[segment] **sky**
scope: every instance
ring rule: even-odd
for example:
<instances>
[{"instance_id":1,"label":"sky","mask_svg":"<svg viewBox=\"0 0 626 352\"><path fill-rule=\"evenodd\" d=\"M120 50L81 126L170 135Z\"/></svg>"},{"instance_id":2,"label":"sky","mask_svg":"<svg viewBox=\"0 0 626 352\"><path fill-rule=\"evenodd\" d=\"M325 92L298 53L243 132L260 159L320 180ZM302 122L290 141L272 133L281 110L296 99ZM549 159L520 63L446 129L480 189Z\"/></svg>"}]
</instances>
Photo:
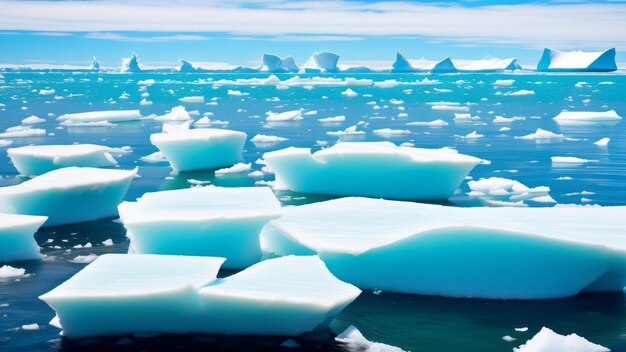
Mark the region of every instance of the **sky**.
<instances>
[{"instance_id":1,"label":"sky","mask_svg":"<svg viewBox=\"0 0 626 352\"><path fill-rule=\"evenodd\" d=\"M51 0L47 1L19 0L14 1L0 0L0 63L88 65L95 55L102 66L118 67L122 58L136 52L144 64L154 66L175 66L179 57L195 62L254 66L259 64L261 55L266 52L283 56L292 55L301 66L314 51L333 51L341 56L340 63L376 66L389 66L398 50L411 59L425 58L439 60L448 57L460 59L479 59L488 55L501 58L518 57L522 64L533 65L537 63L544 47L566 50L588 50L597 51L617 47L617 62L626 62L626 55L620 53L626 46L626 0L588 1L570 0L530 1L519 0L399 1L332 0L326 1L244 0L219 1L211 0L188 0L163 2L155 0Z\"/></svg>"}]
</instances>

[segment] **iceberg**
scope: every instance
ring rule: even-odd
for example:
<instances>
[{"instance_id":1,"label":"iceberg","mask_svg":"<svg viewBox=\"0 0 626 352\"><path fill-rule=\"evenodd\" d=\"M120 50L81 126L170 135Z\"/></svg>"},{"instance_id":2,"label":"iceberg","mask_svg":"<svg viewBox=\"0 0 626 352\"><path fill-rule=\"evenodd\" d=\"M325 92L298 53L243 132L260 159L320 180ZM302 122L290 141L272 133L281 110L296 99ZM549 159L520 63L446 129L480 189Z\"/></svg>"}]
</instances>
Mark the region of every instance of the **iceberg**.
<instances>
[{"instance_id":1,"label":"iceberg","mask_svg":"<svg viewBox=\"0 0 626 352\"><path fill-rule=\"evenodd\" d=\"M36 231L43 225L47 218L44 216L34 216L7 214L0 214L0 262L8 262L20 260L35 260L43 258L39 251L39 247L33 236Z\"/></svg>"},{"instance_id":2,"label":"iceberg","mask_svg":"<svg viewBox=\"0 0 626 352\"><path fill-rule=\"evenodd\" d=\"M396 54L396 59L392 65L390 72L395 73L423 72L431 71L435 68L440 61L433 61L422 58L418 60L412 60L408 59L398 51Z\"/></svg>"},{"instance_id":3,"label":"iceberg","mask_svg":"<svg viewBox=\"0 0 626 352\"><path fill-rule=\"evenodd\" d=\"M188 73L199 72L200 70L192 65L192 63L182 58L180 60L179 58L180 66L178 71L184 73Z\"/></svg>"},{"instance_id":4,"label":"iceberg","mask_svg":"<svg viewBox=\"0 0 626 352\"><path fill-rule=\"evenodd\" d=\"M117 161L114 159L113 154L119 155L128 153L125 150L98 145L90 144L75 144L71 145L51 145L27 146L16 148L9 148L7 152L13 164L20 174L27 176L35 176L43 174L56 169L74 166L83 167L109 167L117 165Z\"/></svg>"},{"instance_id":5,"label":"iceberg","mask_svg":"<svg viewBox=\"0 0 626 352\"><path fill-rule=\"evenodd\" d=\"M553 49L545 48L541 58L537 66L537 71L558 72L608 72L617 70L615 58L615 47L601 52L595 52L573 51L568 52Z\"/></svg>"},{"instance_id":6,"label":"iceberg","mask_svg":"<svg viewBox=\"0 0 626 352\"><path fill-rule=\"evenodd\" d=\"M300 72L303 73L329 73L338 72L337 64L339 59L339 55L329 52L322 51L324 52L315 52L303 66L301 67Z\"/></svg>"},{"instance_id":7,"label":"iceberg","mask_svg":"<svg viewBox=\"0 0 626 352\"><path fill-rule=\"evenodd\" d=\"M480 60L461 60L446 58L440 61L430 61L423 58L419 60L410 60L397 51L395 61L392 65L390 72L395 73L420 72L430 71L434 73L472 72L497 72L518 70L523 68L518 62L517 58L513 58L501 59L488 56Z\"/></svg>"},{"instance_id":8,"label":"iceberg","mask_svg":"<svg viewBox=\"0 0 626 352\"><path fill-rule=\"evenodd\" d=\"M292 256L267 260L226 278L215 278L224 258L185 256L104 254L67 281L39 298L55 310L64 336L71 339L139 333L196 333L207 334L295 336L327 328L332 319L360 294L360 290L335 278L318 258L313 256Z\"/></svg>"},{"instance_id":9,"label":"iceberg","mask_svg":"<svg viewBox=\"0 0 626 352\"><path fill-rule=\"evenodd\" d=\"M311 148L290 148L264 153L264 159L268 168L275 173L277 186L297 192L343 196L361 196L408 200L427 200L448 199L467 175L482 160L471 156L461 154L451 149L426 149L397 146L389 142L340 142L330 147L311 154Z\"/></svg>"},{"instance_id":10,"label":"iceberg","mask_svg":"<svg viewBox=\"0 0 626 352\"><path fill-rule=\"evenodd\" d=\"M454 64L450 58L448 57L441 61L435 64L435 65L430 71L433 73L453 73L458 72L458 70L454 65Z\"/></svg>"},{"instance_id":11,"label":"iceberg","mask_svg":"<svg viewBox=\"0 0 626 352\"><path fill-rule=\"evenodd\" d=\"M461 72L499 72L506 71L521 70L522 66L518 62L517 58L511 58L501 59L488 56L480 60L452 60L454 66Z\"/></svg>"},{"instance_id":12,"label":"iceberg","mask_svg":"<svg viewBox=\"0 0 626 352\"><path fill-rule=\"evenodd\" d=\"M175 172L181 172L206 169L213 169L231 166L243 160L242 155L243 147L247 137L246 133L237 131L221 129L205 128L198 129L180 130L169 133L157 133L150 136L150 142L159 149L170 163Z\"/></svg>"},{"instance_id":13,"label":"iceberg","mask_svg":"<svg viewBox=\"0 0 626 352\"><path fill-rule=\"evenodd\" d=\"M51 171L17 185L0 187L0 213L34 215L40 215L49 217L44 226L52 226L77 223L96 220L117 215L117 206L123 199L138 169L126 170L103 169L87 167L69 167Z\"/></svg>"},{"instance_id":14,"label":"iceberg","mask_svg":"<svg viewBox=\"0 0 626 352\"><path fill-rule=\"evenodd\" d=\"M610 125L617 124L622 118L617 114L615 110L609 110L611 111L601 112L579 111L575 112L571 111L563 111L553 118L560 125L593 125L597 124L602 125Z\"/></svg>"},{"instance_id":15,"label":"iceberg","mask_svg":"<svg viewBox=\"0 0 626 352\"><path fill-rule=\"evenodd\" d=\"M609 352L609 349L601 345L595 344L576 334L571 334L566 336L555 333L554 331L544 326L533 338L517 348L512 349L515 352L546 352L559 351L582 352Z\"/></svg>"},{"instance_id":16,"label":"iceberg","mask_svg":"<svg viewBox=\"0 0 626 352\"><path fill-rule=\"evenodd\" d=\"M269 187L245 187L227 188L208 186L177 190L146 193L135 202L123 202L118 207L120 218L126 229L133 253L205 256L217 256L226 258L224 268L241 269L260 261L262 255L259 237L262 228L270 220L278 218L282 213L281 206Z\"/></svg>"},{"instance_id":17,"label":"iceberg","mask_svg":"<svg viewBox=\"0 0 626 352\"><path fill-rule=\"evenodd\" d=\"M277 56L272 54L263 54L261 66L257 69L261 72L272 72L276 73L293 72L298 72L298 67L295 63L294 59L290 56L283 58Z\"/></svg>"},{"instance_id":18,"label":"iceberg","mask_svg":"<svg viewBox=\"0 0 626 352\"><path fill-rule=\"evenodd\" d=\"M139 62L137 55L133 52L131 58L123 58L122 61L121 68L121 72L127 72L134 73L141 72L141 68L139 67L138 60Z\"/></svg>"},{"instance_id":19,"label":"iceberg","mask_svg":"<svg viewBox=\"0 0 626 352\"><path fill-rule=\"evenodd\" d=\"M265 250L279 254L319 255L334 275L361 288L415 294L494 299L544 299L570 297L582 292L621 292L626 283L626 248L623 229L626 224L623 214L626 207L487 208L481 207L465 208L364 198L349 197L295 207L286 207L281 218L270 222L263 230L262 235Z\"/></svg>"},{"instance_id":20,"label":"iceberg","mask_svg":"<svg viewBox=\"0 0 626 352\"><path fill-rule=\"evenodd\" d=\"M95 56L94 55L93 60L90 69L92 71L99 71L100 69L100 65Z\"/></svg>"},{"instance_id":21,"label":"iceberg","mask_svg":"<svg viewBox=\"0 0 626 352\"><path fill-rule=\"evenodd\" d=\"M89 123L96 123L107 122L111 123L118 122L123 122L140 120L142 116L141 115L140 110L108 110L104 111L95 111L79 113L65 114L58 117L57 120L62 122L60 124Z\"/></svg>"}]
</instances>

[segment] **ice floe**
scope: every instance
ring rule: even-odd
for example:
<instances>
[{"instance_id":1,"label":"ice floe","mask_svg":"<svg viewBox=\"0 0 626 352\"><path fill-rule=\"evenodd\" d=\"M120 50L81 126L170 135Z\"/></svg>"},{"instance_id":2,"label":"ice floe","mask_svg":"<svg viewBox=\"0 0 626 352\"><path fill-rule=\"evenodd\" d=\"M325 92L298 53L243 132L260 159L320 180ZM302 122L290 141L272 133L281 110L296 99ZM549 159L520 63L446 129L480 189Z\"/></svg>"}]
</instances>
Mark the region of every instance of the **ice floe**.
<instances>
[{"instance_id":1,"label":"ice floe","mask_svg":"<svg viewBox=\"0 0 626 352\"><path fill-rule=\"evenodd\" d=\"M42 257L39 251L39 247L33 236L34 234L46 220L46 216L34 216L7 214L0 214L0 262L8 262L20 260L36 260Z\"/></svg>"},{"instance_id":2,"label":"ice floe","mask_svg":"<svg viewBox=\"0 0 626 352\"><path fill-rule=\"evenodd\" d=\"M178 190L146 193L135 202L125 202L119 205L120 218L125 225L133 253L150 254L158 254L216 256L227 258L225 267L241 269L259 261L261 257L259 235L262 228L269 220L277 218L282 214L280 204L268 187L248 187L226 188L208 186Z\"/></svg>"},{"instance_id":3,"label":"ice floe","mask_svg":"<svg viewBox=\"0 0 626 352\"><path fill-rule=\"evenodd\" d=\"M268 112L267 115L266 121L271 122L277 122L294 121L301 120L303 119L301 110L290 110L292 111L287 111L279 113Z\"/></svg>"},{"instance_id":4,"label":"ice floe","mask_svg":"<svg viewBox=\"0 0 626 352\"><path fill-rule=\"evenodd\" d=\"M564 139L564 135L562 134L557 134L550 131L544 130L540 128L538 128L535 133L532 133L527 135L521 136L516 136L515 139L530 140L541 141L560 140Z\"/></svg>"},{"instance_id":5,"label":"ice floe","mask_svg":"<svg viewBox=\"0 0 626 352\"><path fill-rule=\"evenodd\" d=\"M611 350L601 345L595 344L576 334L565 335L561 335L546 327L543 327L535 336L524 344L512 350L515 352L550 352L557 351L580 352L607 352Z\"/></svg>"},{"instance_id":6,"label":"ice floe","mask_svg":"<svg viewBox=\"0 0 626 352\"><path fill-rule=\"evenodd\" d=\"M184 106L180 105L182 106L177 106L171 109L172 110L168 113L154 117L155 122L156 121L184 121L191 120L191 116L190 115L187 111Z\"/></svg>"},{"instance_id":7,"label":"ice floe","mask_svg":"<svg viewBox=\"0 0 626 352\"><path fill-rule=\"evenodd\" d=\"M446 121L439 119L431 121L420 121L410 122L405 125L409 126L421 126L438 127L447 126L448 124Z\"/></svg>"},{"instance_id":8,"label":"ice floe","mask_svg":"<svg viewBox=\"0 0 626 352\"><path fill-rule=\"evenodd\" d=\"M45 226L51 226L76 223L96 220L117 215L117 206L123 199L138 169L124 170L104 169L85 167L68 167L51 171L17 185L0 187L0 213L48 216Z\"/></svg>"},{"instance_id":9,"label":"ice floe","mask_svg":"<svg viewBox=\"0 0 626 352\"><path fill-rule=\"evenodd\" d=\"M121 155L128 152L118 148L112 148L104 146L91 144L73 144L71 145L50 145L28 146L7 149L7 152L13 164L20 174L28 176L34 176L43 174L56 169L73 166L84 167L109 167L117 165L117 162L112 155Z\"/></svg>"},{"instance_id":10,"label":"ice floe","mask_svg":"<svg viewBox=\"0 0 626 352\"><path fill-rule=\"evenodd\" d=\"M5 132L0 133L0 138L17 138L38 137L45 136L46 133L46 129L33 128L29 126L15 126L7 128Z\"/></svg>"},{"instance_id":11,"label":"ice floe","mask_svg":"<svg viewBox=\"0 0 626 352\"><path fill-rule=\"evenodd\" d=\"M553 165L563 164L570 165L574 164L575 165L579 165L594 162L598 162L598 160L592 160L569 156L552 156L551 159Z\"/></svg>"},{"instance_id":12,"label":"ice floe","mask_svg":"<svg viewBox=\"0 0 626 352\"><path fill-rule=\"evenodd\" d=\"M626 222L623 216L624 207L575 207L525 208L453 207L376 199L349 197L295 207L286 207L281 218L270 222L263 230L264 249L281 255L292 254L305 255L318 254L335 276L360 288L417 294L496 299L540 299L570 297L582 292L621 292L626 282L626 249L623 230Z\"/></svg>"},{"instance_id":13,"label":"ice floe","mask_svg":"<svg viewBox=\"0 0 626 352\"><path fill-rule=\"evenodd\" d=\"M33 115L30 116L26 118L25 118L21 121L23 125L31 125L35 124L44 123L46 122L46 120L37 116Z\"/></svg>"},{"instance_id":14,"label":"ice floe","mask_svg":"<svg viewBox=\"0 0 626 352\"><path fill-rule=\"evenodd\" d=\"M111 123L133 121L140 120L142 116L141 115L140 110L110 110L106 111L95 111L79 113L65 114L58 117L57 120L63 124L84 123L90 123L107 122Z\"/></svg>"},{"instance_id":15,"label":"ice floe","mask_svg":"<svg viewBox=\"0 0 626 352\"><path fill-rule=\"evenodd\" d=\"M603 112L579 111L563 111L553 118L560 125L594 125L592 124L610 125L618 123L622 118L617 114L615 110L612 110Z\"/></svg>"},{"instance_id":16,"label":"ice floe","mask_svg":"<svg viewBox=\"0 0 626 352\"><path fill-rule=\"evenodd\" d=\"M174 133L157 133L150 136L150 142L159 149L170 163L174 171L181 172L194 170L213 169L231 166L242 161L242 151L247 137L246 133L237 131L220 129L206 128L201 128L172 132Z\"/></svg>"},{"instance_id":17,"label":"ice floe","mask_svg":"<svg viewBox=\"0 0 626 352\"><path fill-rule=\"evenodd\" d=\"M269 169L275 173L277 186L286 188L296 192L341 195L352 195L412 200L429 199L446 199L453 193L465 177L482 160L470 156L461 154L451 149L426 149L406 147L399 147L389 142L341 142L312 154L309 148L289 148L264 154L264 159Z\"/></svg>"},{"instance_id":18,"label":"ice floe","mask_svg":"<svg viewBox=\"0 0 626 352\"><path fill-rule=\"evenodd\" d=\"M0 267L0 280L15 279L20 278L26 275L26 273L25 269L21 268L16 268L8 265L4 265Z\"/></svg>"},{"instance_id":19,"label":"ice floe","mask_svg":"<svg viewBox=\"0 0 626 352\"><path fill-rule=\"evenodd\" d=\"M468 181L468 186L470 190L468 197L479 199L483 205L490 206L525 206L527 201L532 201L542 203L556 203L549 194L550 188L545 186L541 186L530 188L518 181L504 178L494 177Z\"/></svg>"},{"instance_id":20,"label":"ice floe","mask_svg":"<svg viewBox=\"0 0 626 352\"><path fill-rule=\"evenodd\" d=\"M602 52L594 52L572 51L568 52L545 48L537 67L537 71L555 71L584 72L600 72L613 71L617 70L615 58L615 47Z\"/></svg>"},{"instance_id":21,"label":"ice floe","mask_svg":"<svg viewBox=\"0 0 626 352\"><path fill-rule=\"evenodd\" d=\"M334 339L336 341L345 346L348 352L405 352L401 348L381 343L369 341L363 335L357 328L351 325Z\"/></svg>"},{"instance_id":22,"label":"ice floe","mask_svg":"<svg viewBox=\"0 0 626 352\"><path fill-rule=\"evenodd\" d=\"M229 277L217 279L216 275L224 259L212 257L107 254L100 257L66 282L40 297L55 310L66 338L81 338L138 333L191 333L296 336L304 333L327 328L332 319L360 294L360 290L335 278L316 256L291 256L263 261Z\"/></svg>"}]
</instances>

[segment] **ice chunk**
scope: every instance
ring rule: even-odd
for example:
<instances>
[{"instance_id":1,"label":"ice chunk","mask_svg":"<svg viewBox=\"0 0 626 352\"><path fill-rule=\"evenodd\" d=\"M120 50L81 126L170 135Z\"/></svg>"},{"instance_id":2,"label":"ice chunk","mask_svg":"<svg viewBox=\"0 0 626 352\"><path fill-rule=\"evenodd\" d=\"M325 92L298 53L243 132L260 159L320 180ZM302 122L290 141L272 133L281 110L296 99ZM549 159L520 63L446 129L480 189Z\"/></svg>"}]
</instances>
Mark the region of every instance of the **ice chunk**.
<instances>
[{"instance_id":1,"label":"ice chunk","mask_svg":"<svg viewBox=\"0 0 626 352\"><path fill-rule=\"evenodd\" d=\"M38 116L32 115L26 118L21 121L23 125L30 125L34 124L45 123L46 121L45 119L37 117Z\"/></svg>"},{"instance_id":2,"label":"ice chunk","mask_svg":"<svg viewBox=\"0 0 626 352\"><path fill-rule=\"evenodd\" d=\"M13 138L28 137L45 136L46 130L44 129L32 128L29 126L15 126L9 128L4 132L0 134L0 138Z\"/></svg>"},{"instance_id":3,"label":"ice chunk","mask_svg":"<svg viewBox=\"0 0 626 352\"><path fill-rule=\"evenodd\" d=\"M41 258L38 245L33 236L39 227L46 221L46 217L42 216L35 216L0 214L0 262L9 262L19 260L33 260Z\"/></svg>"},{"instance_id":4,"label":"ice chunk","mask_svg":"<svg viewBox=\"0 0 626 352\"><path fill-rule=\"evenodd\" d=\"M184 106L180 105L173 108L172 108L170 112L163 115L158 116L154 117L155 122L156 121L184 121L191 120L191 118Z\"/></svg>"},{"instance_id":5,"label":"ice chunk","mask_svg":"<svg viewBox=\"0 0 626 352\"><path fill-rule=\"evenodd\" d=\"M289 56L282 59L276 55L268 54L263 54L261 66L258 69L259 71L264 72L274 72L278 73L289 72L297 72L298 68L293 58Z\"/></svg>"},{"instance_id":6,"label":"ice chunk","mask_svg":"<svg viewBox=\"0 0 626 352\"><path fill-rule=\"evenodd\" d=\"M473 168L480 163L480 159L458 153L450 149L425 149L406 147L399 147L389 142L340 142L329 148L318 151L312 154L309 148L291 148L265 153L264 158L268 167L275 173L277 183L295 192L341 195L354 195L395 199L419 200L426 199L445 199L449 197Z\"/></svg>"},{"instance_id":7,"label":"ice chunk","mask_svg":"<svg viewBox=\"0 0 626 352\"><path fill-rule=\"evenodd\" d=\"M336 341L346 346L348 351L357 352L404 352L404 350L394 346L367 340L357 328L351 325L334 339Z\"/></svg>"},{"instance_id":8,"label":"ice chunk","mask_svg":"<svg viewBox=\"0 0 626 352\"><path fill-rule=\"evenodd\" d=\"M545 48L542 56L537 66L537 71L557 71L580 72L604 72L617 70L615 58L615 47L602 52L594 52L572 51L568 52Z\"/></svg>"},{"instance_id":9,"label":"ice chunk","mask_svg":"<svg viewBox=\"0 0 626 352\"><path fill-rule=\"evenodd\" d=\"M448 124L446 121L439 119L431 121L423 122L422 121L410 122L405 125L409 126L421 126L438 127L447 126Z\"/></svg>"},{"instance_id":10,"label":"ice chunk","mask_svg":"<svg viewBox=\"0 0 626 352\"><path fill-rule=\"evenodd\" d=\"M54 170L17 185L0 188L0 213L36 215L48 216L45 226L51 226L96 220L117 215L117 205L121 202L138 170L125 170L103 169L85 167L68 167Z\"/></svg>"},{"instance_id":11,"label":"ice chunk","mask_svg":"<svg viewBox=\"0 0 626 352\"><path fill-rule=\"evenodd\" d=\"M337 64L339 59L339 55L329 52L322 51L324 52L315 52L303 66L301 67L300 72L307 73L330 73L338 71Z\"/></svg>"},{"instance_id":12,"label":"ice chunk","mask_svg":"<svg viewBox=\"0 0 626 352\"><path fill-rule=\"evenodd\" d=\"M521 90L504 93L506 94L503 95L508 96L520 96L533 95L536 93L532 90L527 90L523 89Z\"/></svg>"},{"instance_id":13,"label":"ice chunk","mask_svg":"<svg viewBox=\"0 0 626 352\"><path fill-rule=\"evenodd\" d=\"M113 158L112 154L119 155L128 153L122 149L90 144L74 144L70 145L51 145L27 146L16 148L11 148L7 150L9 156L13 164L20 174L28 176L34 176L43 174L56 169L73 166L86 167L109 167L117 165L117 161Z\"/></svg>"},{"instance_id":14,"label":"ice chunk","mask_svg":"<svg viewBox=\"0 0 626 352\"><path fill-rule=\"evenodd\" d=\"M123 58L122 61L121 68L121 72L141 72L141 68L139 67L138 58L136 54L132 52L132 56L129 58Z\"/></svg>"},{"instance_id":15,"label":"ice chunk","mask_svg":"<svg viewBox=\"0 0 626 352\"><path fill-rule=\"evenodd\" d=\"M331 117L323 118L318 119L319 122L324 123L331 123L344 122L346 118L344 115L339 115L341 116L335 116Z\"/></svg>"},{"instance_id":16,"label":"ice chunk","mask_svg":"<svg viewBox=\"0 0 626 352\"><path fill-rule=\"evenodd\" d=\"M340 93L348 97L353 97L358 96L358 93L349 88L342 92Z\"/></svg>"},{"instance_id":17,"label":"ice chunk","mask_svg":"<svg viewBox=\"0 0 626 352\"><path fill-rule=\"evenodd\" d=\"M215 279L223 258L205 257L153 255L138 254L134 255L105 254L63 284L40 297L56 311L65 337L76 338L151 332L156 333L192 333L297 336L303 333L326 328L333 318L360 294L360 290L335 278L317 257L288 257L266 260L225 279Z\"/></svg>"},{"instance_id":18,"label":"ice chunk","mask_svg":"<svg viewBox=\"0 0 626 352\"><path fill-rule=\"evenodd\" d=\"M294 121L301 120L303 119L301 110L290 110L292 111L287 111L280 113L276 113L268 112L267 116L266 121L271 122L277 122Z\"/></svg>"},{"instance_id":19,"label":"ice chunk","mask_svg":"<svg viewBox=\"0 0 626 352\"><path fill-rule=\"evenodd\" d=\"M535 133L530 134L522 136L518 136L514 137L517 139L530 140L541 141L556 140L560 140L564 138L564 134L557 134L550 131L544 130L540 128L538 128Z\"/></svg>"},{"instance_id":20,"label":"ice chunk","mask_svg":"<svg viewBox=\"0 0 626 352\"><path fill-rule=\"evenodd\" d=\"M73 123L89 123L106 121L107 122L123 122L140 120L142 116L139 110L112 110L108 111L97 111L78 113L60 115L57 119L59 121Z\"/></svg>"},{"instance_id":21,"label":"ice chunk","mask_svg":"<svg viewBox=\"0 0 626 352\"><path fill-rule=\"evenodd\" d=\"M604 147L608 146L609 143L611 139L606 137L594 142L594 144L600 147Z\"/></svg>"},{"instance_id":22,"label":"ice chunk","mask_svg":"<svg viewBox=\"0 0 626 352\"><path fill-rule=\"evenodd\" d=\"M499 79L494 82L494 86L510 86L514 84L515 82L515 80L511 79L506 80L504 79Z\"/></svg>"},{"instance_id":23,"label":"ice chunk","mask_svg":"<svg viewBox=\"0 0 626 352\"><path fill-rule=\"evenodd\" d=\"M288 140L288 138L270 135L256 134L250 141L256 144L265 144L276 143Z\"/></svg>"},{"instance_id":24,"label":"ice chunk","mask_svg":"<svg viewBox=\"0 0 626 352\"><path fill-rule=\"evenodd\" d=\"M558 334L549 328L543 327L533 338L517 348L512 349L515 352L549 352L556 351L579 352L606 352L610 351L607 347L592 343L584 338L575 334L571 334L566 336Z\"/></svg>"},{"instance_id":25,"label":"ice chunk","mask_svg":"<svg viewBox=\"0 0 626 352\"><path fill-rule=\"evenodd\" d=\"M610 125L618 123L622 118L613 110L603 112L597 112L581 111L577 112L563 111L553 119L560 125L584 125L593 124Z\"/></svg>"},{"instance_id":26,"label":"ice chunk","mask_svg":"<svg viewBox=\"0 0 626 352\"><path fill-rule=\"evenodd\" d=\"M119 205L120 218L127 230L127 234L136 253L218 256L227 258L226 268L244 268L260 260L261 252L259 241L260 230L268 221L281 215L280 204L268 187L250 187L224 188L208 186L194 188L145 194L135 202L125 202Z\"/></svg>"},{"instance_id":27,"label":"ice chunk","mask_svg":"<svg viewBox=\"0 0 626 352\"><path fill-rule=\"evenodd\" d=\"M558 156L555 156L551 157L552 164L582 164L594 162L596 162L599 160L591 160L575 157L570 156L564 157Z\"/></svg>"},{"instance_id":28,"label":"ice chunk","mask_svg":"<svg viewBox=\"0 0 626 352\"><path fill-rule=\"evenodd\" d=\"M239 163L227 168L219 169L215 171L215 175L217 176L221 176L225 175L234 174L244 173L249 171L251 167L250 163L244 164L246 163Z\"/></svg>"},{"instance_id":29,"label":"ice chunk","mask_svg":"<svg viewBox=\"0 0 626 352\"><path fill-rule=\"evenodd\" d=\"M189 96L181 98L180 97L179 101L185 103L204 103L204 96Z\"/></svg>"},{"instance_id":30,"label":"ice chunk","mask_svg":"<svg viewBox=\"0 0 626 352\"><path fill-rule=\"evenodd\" d=\"M279 254L318 254L335 276L360 288L417 294L496 299L542 299L568 297L583 292L621 292L626 282L626 242L623 230L626 220L622 215L626 207L489 208L485 207L464 208L364 198L343 198L284 209L284 216L271 222L262 230L264 249Z\"/></svg>"},{"instance_id":31,"label":"ice chunk","mask_svg":"<svg viewBox=\"0 0 626 352\"><path fill-rule=\"evenodd\" d=\"M173 169L178 172L206 169L212 169L230 166L241 161L243 148L247 135L243 132L221 129L204 128L200 129L193 129L168 133L157 133L150 136L151 142L160 150L170 163Z\"/></svg>"},{"instance_id":32,"label":"ice chunk","mask_svg":"<svg viewBox=\"0 0 626 352\"><path fill-rule=\"evenodd\" d=\"M549 196L550 188L545 186L540 186L531 188L515 180L496 177L468 181L468 185L470 191L468 195L471 198L479 198L485 206L523 206L525 201L539 201L543 203L547 202L551 203L555 201Z\"/></svg>"},{"instance_id":33,"label":"ice chunk","mask_svg":"<svg viewBox=\"0 0 626 352\"><path fill-rule=\"evenodd\" d=\"M25 276L25 269L19 268L15 268L8 265L3 265L5 266L0 267L0 280L13 279L19 278Z\"/></svg>"},{"instance_id":34,"label":"ice chunk","mask_svg":"<svg viewBox=\"0 0 626 352\"><path fill-rule=\"evenodd\" d=\"M387 137L399 136L411 134L411 130L401 129L395 129L385 128L383 129L378 129L373 131L374 134L376 134Z\"/></svg>"}]
</instances>

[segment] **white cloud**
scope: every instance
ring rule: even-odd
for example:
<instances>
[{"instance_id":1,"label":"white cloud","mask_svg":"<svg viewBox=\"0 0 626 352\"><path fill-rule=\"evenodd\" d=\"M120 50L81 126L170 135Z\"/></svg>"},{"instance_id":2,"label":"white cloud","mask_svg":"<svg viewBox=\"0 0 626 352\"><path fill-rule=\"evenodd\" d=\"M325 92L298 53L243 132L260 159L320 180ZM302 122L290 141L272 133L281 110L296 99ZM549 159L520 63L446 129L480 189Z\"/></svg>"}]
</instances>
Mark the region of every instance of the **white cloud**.
<instances>
[{"instance_id":1,"label":"white cloud","mask_svg":"<svg viewBox=\"0 0 626 352\"><path fill-rule=\"evenodd\" d=\"M322 38L341 38L371 36L416 35L471 45L476 44L519 44L531 47L554 46L566 49L576 47L588 49L612 46L626 47L626 6L621 4L599 3L550 5L537 3L474 7L403 2L386 2L366 3L339 1L314 2L262 1L228 2L189 0L174 4L132 0L117 2L112 0L92 1L14 1L0 0L0 30L18 30L68 32L99 32L101 39L138 41L147 39L125 36L114 33L101 33L120 31L208 33L223 32L238 36L276 36L276 40L308 36ZM201 36L191 35L187 37L151 37L151 41L190 40Z\"/></svg>"},{"instance_id":2,"label":"white cloud","mask_svg":"<svg viewBox=\"0 0 626 352\"><path fill-rule=\"evenodd\" d=\"M149 43L156 42L163 42L186 41L195 41L207 40L211 39L205 36L195 35L188 35L184 34L164 36L152 36L146 37L130 36L122 34L117 33L103 32L91 32L86 34L82 37L92 39L111 40L127 42L145 42Z\"/></svg>"}]
</instances>

